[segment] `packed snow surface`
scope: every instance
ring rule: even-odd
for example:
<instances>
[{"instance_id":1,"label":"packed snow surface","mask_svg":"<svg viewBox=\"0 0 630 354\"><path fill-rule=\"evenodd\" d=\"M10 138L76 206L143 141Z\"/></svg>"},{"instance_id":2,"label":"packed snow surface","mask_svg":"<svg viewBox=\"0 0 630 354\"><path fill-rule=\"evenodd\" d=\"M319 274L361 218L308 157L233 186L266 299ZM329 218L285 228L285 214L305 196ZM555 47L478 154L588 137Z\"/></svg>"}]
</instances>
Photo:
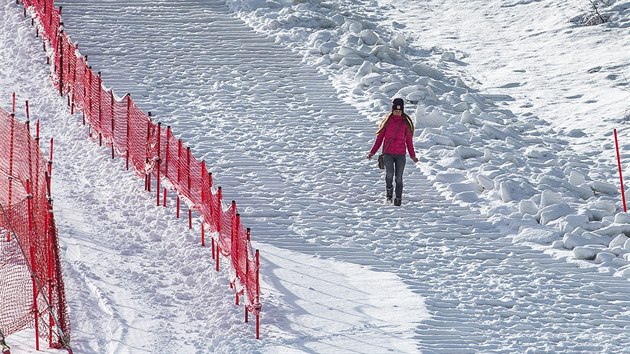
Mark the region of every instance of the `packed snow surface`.
<instances>
[{"instance_id":1,"label":"packed snow surface","mask_svg":"<svg viewBox=\"0 0 630 354\"><path fill-rule=\"evenodd\" d=\"M65 28L109 88L121 96L128 91L140 107L174 130L208 166L227 201L234 199L261 255L262 317L261 340L254 339L254 322L243 323L243 306L235 306L224 261L219 272L214 271L209 248L199 247L199 219L189 231L186 220L176 219L172 195L166 208L156 206L154 194L143 191L142 181L89 136L89 130L53 88L40 37L14 0L0 0L0 106L9 111L11 92L17 92L19 119L28 99L32 117L41 121L43 136L54 137L53 199L58 226L75 353L438 353L471 352L630 353L630 217L623 210L612 130L618 129L622 167L630 164L627 124L630 2L573 0L555 3L527 0L382 0L306 1L238 0L114 1L60 0ZM384 204L384 174L366 157L382 115L389 111L393 97L402 97L417 126L414 142L420 163L407 162L402 207ZM31 330L7 337L13 353L35 353ZM608 22L598 21L593 4Z\"/></svg>"}]
</instances>

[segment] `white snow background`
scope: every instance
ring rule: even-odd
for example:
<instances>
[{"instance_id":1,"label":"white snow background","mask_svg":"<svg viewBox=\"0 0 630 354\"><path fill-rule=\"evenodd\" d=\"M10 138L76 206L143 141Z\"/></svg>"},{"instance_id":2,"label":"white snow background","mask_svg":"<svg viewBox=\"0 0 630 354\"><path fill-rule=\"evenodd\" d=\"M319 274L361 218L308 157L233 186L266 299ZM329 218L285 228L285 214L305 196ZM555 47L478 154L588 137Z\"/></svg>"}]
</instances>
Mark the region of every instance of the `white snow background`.
<instances>
[{"instance_id":1,"label":"white snow background","mask_svg":"<svg viewBox=\"0 0 630 354\"><path fill-rule=\"evenodd\" d=\"M41 40L14 0L0 0L0 106L10 111L12 91L17 93L19 119L28 99L32 118L41 120L43 136L55 138L53 192L75 353L448 353L459 352L526 353L630 353L630 216L623 212L612 132L618 128L623 170L630 166L629 82L630 1L594 1L609 21L598 25L590 1L475 0L357 0L335 1L209 0L61 0L65 29L119 97L128 91L144 112L150 111L191 147L195 156L204 159L227 200L236 200L245 226L251 227L253 245L261 251L262 320L261 340L254 339L254 322L243 323L243 308L235 305L225 265L215 273L208 248L199 247L199 221L188 231L186 218L176 219L171 195L166 208L155 206L155 194L143 191L143 182L90 138L79 114L73 116L52 85ZM384 205L383 173L366 157L379 121L394 97L404 97L417 125L415 145L421 163L407 162L402 207ZM34 353L32 330L8 336L13 353Z\"/></svg>"}]
</instances>

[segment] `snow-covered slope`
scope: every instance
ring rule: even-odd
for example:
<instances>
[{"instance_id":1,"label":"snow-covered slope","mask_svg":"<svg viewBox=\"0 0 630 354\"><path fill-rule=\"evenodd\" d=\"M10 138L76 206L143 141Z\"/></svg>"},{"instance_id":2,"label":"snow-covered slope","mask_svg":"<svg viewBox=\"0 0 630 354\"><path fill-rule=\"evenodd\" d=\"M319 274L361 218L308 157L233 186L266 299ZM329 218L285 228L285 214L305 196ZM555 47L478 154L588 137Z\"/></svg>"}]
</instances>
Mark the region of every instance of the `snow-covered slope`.
<instances>
[{"instance_id":1,"label":"snow-covered slope","mask_svg":"<svg viewBox=\"0 0 630 354\"><path fill-rule=\"evenodd\" d=\"M514 231L522 231L516 239L549 245L560 251L577 249L572 255L579 259L595 259L609 270L625 276L629 273L625 229L626 217L617 213L622 210L612 133L613 129L622 129L627 98L625 71L630 55L621 49L628 18L627 2L605 7L612 22L596 27L587 27L576 24L582 11L577 2L552 5L536 2L495 2L489 11L486 2L400 1L325 3L299 2L292 6L266 5L259 1L227 1L250 25L303 54L306 60L330 75L339 91L351 97L354 104L375 121L393 97L402 97L415 106L416 125L421 128L416 139L424 158L421 167L453 201L481 211L492 220L509 224ZM545 13L548 17L537 18L538 34L550 41L521 36L530 32L533 15ZM597 44L612 48L603 59L590 56ZM522 83L506 82L506 72L520 73ZM545 229L544 236L529 237L532 229ZM609 74L604 77L584 67L599 68ZM568 96L568 89L585 94ZM478 83L477 74L490 84ZM557 13L572 14L569 18L560 17ZM573 43L559 49L559 43ZM470 70L469 57L475 66ZM439 46L442 36L446 45Z\"/></svg>"},{"instance_id":2,"label":"snow-covered slope","mask_svg":"<svg viewBox=\"0 0 630 354\"><path fill-rule=\"evenodd\" d=\"M66 29L110 88L121 94L128 91L145 111L149 110L192 147L194 154L207 162L227 200L235 199L262 257L263 296L262 341L253 340L253 325L242 324L242 309L235 306L224 273L213 272L209 250L198 247L198 232L174 217L174 210L155 207L154 196L141 190L141 182L88 138L79 116L72 116L49 84L40 45L18 5L2 0L0 96L9 98L12 91L29 101L47 134L55 137L55 208L64 245L64 263L76 352L95 353L180 352L217 353L248 352L482 352L623 352L629 343L628 276L630 243L625 236L628 218L621 210L614 154L605 138L613 127L584 112L578 125L566 127L567 106L549 109L549 103L567 96L562 85L549 85L548 92L534 93L548 81L565 77L542 60L553 59L557 45L537 52L541 59L526 61L529 71L549 74L545 81L515 79L515 86L502 81L507 76L487 63L516 70L522 52L504 50L506 41L526 50L532 42L518 42L528 21L510 23L512 30L498 31L505 15L524 19L540 1L497 2L490 12L485 2L410 1L349 1L327 2L183 0L173 1L62 1ZM407 165L403 207L383 206L383 176L366 157L378 121L393 96L404 96L418 126L415 142L422 163ZM541 33L563 25L581 34L585 28L554 18L554 12L540 11ZM613 24L596 27L625 38L626 8L619 2ZM585 80L571 89L587 97L595 86L599 97L609 97L607 86ZM622 77L624 56L618 55L602 66ZM592 101L568 98L586 112ZM464 33L471 39L457 40L441 33ZM28 337L14 336L20 347L28 345ZM611 115L609 122L622 122L623 117ZM493 50L507 55L488 59ZM590 134L598 144L584 141Z\"/></svg>"}]
</instances>

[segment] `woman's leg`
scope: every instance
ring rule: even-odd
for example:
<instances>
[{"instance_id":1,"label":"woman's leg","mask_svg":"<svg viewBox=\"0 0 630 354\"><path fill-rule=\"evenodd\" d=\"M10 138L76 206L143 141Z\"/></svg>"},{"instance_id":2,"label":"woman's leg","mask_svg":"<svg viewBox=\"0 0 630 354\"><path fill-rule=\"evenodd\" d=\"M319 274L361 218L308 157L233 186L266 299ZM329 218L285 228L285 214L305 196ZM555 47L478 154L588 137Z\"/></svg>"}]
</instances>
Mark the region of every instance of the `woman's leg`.
<instances>
[{"instance_id":1,"label":"woman's leg","mask_svg":"<svg viewBox=\"0 0 630 354\"><path fill-rule=\"evenodd\" d=\"M386 171L386 175L385 179L386 183L386 196L388 201L392 201L391 200L393 196L393 192L394 166L394 155L384 154L384 162Z\"/></svg>"},{"instance_id":2,"label":"woman's leg","mask_svg":"<svg viewBox=\"0 0 630 354\"><path fill-rule=\"evenodd\" d=\"M395 193L395 198L400 201L402 199L403 185L403 174L406 163L406 155L395 155L394 159L395 169L395 180L396 184Z\"/></svg>"}]
</instances>

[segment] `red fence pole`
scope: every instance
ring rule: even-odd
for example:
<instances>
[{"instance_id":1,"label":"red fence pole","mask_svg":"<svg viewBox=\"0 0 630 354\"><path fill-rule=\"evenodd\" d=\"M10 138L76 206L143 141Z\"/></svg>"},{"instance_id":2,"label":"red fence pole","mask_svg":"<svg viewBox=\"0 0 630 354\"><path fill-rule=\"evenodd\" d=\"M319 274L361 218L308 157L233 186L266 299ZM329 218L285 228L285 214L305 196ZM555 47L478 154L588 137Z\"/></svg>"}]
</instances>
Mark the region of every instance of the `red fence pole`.
<instances>
[{"instance_id":1,"label":"red fence pole","mask_svg":"<svg viewBox=\"0 0 630 354\"><path fill-rule=\"evenodd\" d=\"M239 246L238 238L240 237L240 214L236 213L233 219L232 228L231 252L232 258L233 265L236 270L237 278L236 280L238 281L239 263L238 265L239 254L238 250ZM235 304L239 306L239 293L235 285L235 294L236 292ZM237 202L232 201L234 208ZM236 260L236 262L233 261Z\"/></svg>"},{"instance_id":2,"label":"red fence pole","mask_svg":"<svg viewBox=\"0 0 630 354\"><path fill-rule=\"evenodd\" d=\"M46 186L46 190L47 196L50 202L51 198L52 200L50 190L48 186L51 184L47 181L50 179L48 173L46 172L44 172Z\"/></svg>"},{"instance_id":3,"label":"red fence pole","mask_svg":"<svg viewBox=\"0 0 630 354\"><path fill-rule=\"evenodd\" d=\"M86 78L89 78L89 74L88 57L86 54L84 57L85 62L84 69L84 73L82 77L83 91L83 95L81 103L81 107L83 108L82 117L82 124L84 125L86 124L85 120L87 112L87 109L85 105L87 100L89 102L87 90L88 92L88 86L85 82Z\"/></svg>"},{"instance_id":4,"label":"red fence pole","mask_svg":"<svg viewBox=\"0 0 630 354\"><path fill-rule=\"evenodd\" d=\"M8 191L8 207L10 208L12 204L12 195L13 173L13 165L14 143L14 134L15 118L15 114L11 112L10 116L11 120L10 125L11 126L10 131L10 140L9 144L10 148L9 159L9 170ZM7 242L10 241L10 232L7 232Z\"/></svg>"},{"instance_id":5,"label":"red fence pole","mask_svg":"<svg viewBox=\"0 0 630 354\"><path fill-rule=\"evenodd\" d=\"M187 187L188 195L192 197L191 188L191 166L190 168L191 160L191 151L190 147L187 147L187 168L188 172ZM189 228L190 229L192 229L192 210L190 205L188 206Z\"/></svg>"},{"instance_id":6,"label":"red fence pole","mask_svg":"<svg viewBox=\"0 0 630 354\"><path fill-rule=\"evenodd\" d=\"M40 151L40 122L38 119L36 122L36 137L35 139L37 151ZM39 166L40 159L36 157L35 162L35 170L38 171L35 175L35 185L39 187L40 179L40 175L39 171L40 165ZM27 108L28 106L28 100L27 102Z\"/></svg>"},{"instance_id":7,"label":"red fence pole","mask_svg":"<svg viewBox=\"0 0 630 354\"><path fill-rule=\"evenodd\" d=\"M206 176L206 167L205 160L202 159L200 171L201 169L201 210L204 211L206 207L206 197L204 179ZM202 213L201 228L201 246L204 247L205 245L205 224L206 222L205 217L205 213Z\"/></svg>"},{"instance_id":8,"label":"red fence pole","mask_svg":"<svg viewBox=\"0 0 630 354\"><path fill-rule=\"evenodd\" d=\"M239 226L237 222L239 216L237 213L236 201L232 200L231 203L230 227L231 234L230 245L230 257L233 263L236 256L235 249L236 251L236 234L238 231ZM238 306L238 291L236 294L236 303ZM238 272L237 265L233 264L236 270L237 268L237 279L238 277ZM232 283L230 283L230 287L232 287Z\"/></svg>"},{"instance_id":9,"label":"red fence pole","mask_svg":"<svg viewBox=\"0 0 630 354\"><path fill-rule=\"evenodd\" d=\"M127 93L127 102L126 123L126 170L129 170L130 147L129 141L130 131L130 120L131 100L130 95L131 94Z\"/></svg>"},{"instance_id":10,"label":"red fence pole","mask_svg":"<svg viewBox=\"0 0 630 354\"><path fill-rule=\"evenodd\" d=\"M115 113L114 104L115 100L113 92L113 90L110 90L110 103L111 125L111 158L114 159L115 151Z\"/></svg>"},{"instance_id":11,"label":"red fence pole","mask_svg":"<svg viewBox=\"0 0 630 354\"><path fill-rule=\"evenodd\" d=\"M168 172L169 168L169 155L171 134L171 130L170 126L167 126L166 134L165 159L165 178L170 180ZM166 206L167 192L167 188L164 188L163 205L165 208Z\"/></svg>"},{"instance_id":12,"label":"red fence pole","mask_svg":"<svg viewBox=\"0 0 630 354\"><path fill-rule=\"evenodd\" d=\"M26 119L25 124L27 129L28 135L28 140L29 162L29 177L30 181L33 181L33 175L32 168L33 170L32 158L33 154L31 142L31 137L32 139L30 128L30 116L28 104L28 100L25 101ZM38 149L36 152L36 156L38 156ZM35 171L39 172L38 170ZM37 186L37 184L34 185Z\"/></svg>"},{"instance_id":13,"label":"red fence pole","mask_svg":"<svg viewBox=\"0 0 630 354\"><path fill-rule=\"evenodd\" d=\"M59 90L60 96L63 96L63 43L63 31L62 29L59 33L58 37L59 45Z\"/></svg>"},{"instance_id":14,"label":"red fence pole","mask_svg":"<svg viewBox=\"0 0 630 354\"><path fill-rule=\"evenodd\" d=\"M47 208L48 206L46 221L46 233L47 257L48 279L48 298L52 300L53 292L53 258L52 249L53 215L53 210L52 199L48 198ZM49 346L52 347L52 332L54 321L51 310L49 313ZM46 178L48 181L48 177L46 173Z\"/></svg>"},{"instance_id":15,"label":"red fence pole","mask_svg":"<svg viewBox=\"0 0 630 354\"><path fill-rule=\"evenodd\" d=\"M97 74L98 90L98 132L99 146L102 146L102 133L103 129L102 118L102 78L100 70Z\"/></svg>"},{"instance_id":16,"label":"red fence pole","mask_svg":"<svg viewBox=\"0 0 630 354\"><path fill-rule=\"evenodd\" d=\"M92 83L92 78L93 74L91 66L87 66L88 88L89 92L87 96L87 100L88 106L83 108L84 112L87 113L87 118L91 125L93 124L92 109L92 96L93 92Z\"/></svg>"},{"instance_id":17,"label":"red fence pole","mask_svg":"<svg viewBox=\"0 0 630 354\"><path fill-rule=\"evenodd\" d=\"M66 82L68 99L68 103L70 103L70 101L71 92L74 91L74 87L73 87L75 83L72 79L71 70L71 65L72 61L71 60L67 60L67 65L65 71L67 75L66 78ZM72 48L70 45L70 37L68 36L67 40L65 43L67 47L66 53L71 55L69 56L71 57L76 54L76 51L72 52ZM76 64L76 58L75 56L74 60L75 66ZM70 104L68 105L70 108ZM60 9L61 11L61 6Z\"/></svg>"},{"instance_id":18,"label":"red fence pole","mask_svg":"<svg viewBox=\"0 0 630 354\"><path fill-rule=\"evenodd\" d=\"M157 156L156 185L156 206L160 206L160 193L161 191L160 186L160 182L161 154L161 122L158 122L157 125Z\"/></svg>"},{"instance_id":19,"label":"red fence pole","mask_svg":"<svg viewBox=\"0 0 630 354\"><path fill-rule=\"evenodd\" d=\"M187 184L187 190L190 196L192 194L191 191L191 172L190 174L191 168L191 148L189 147L187 147L187 168L188 172L187 177L188 175Z\"/></svg>"},{"instance_id":20,"label":"red fence pole","mask_svg":"<svg viewBox=\"0 0 630 354\"><path fill-rule=\"evenodd\" d=\"M34 237L33 223L32 206L32 198L31 194L30 181L26 180L27 204L28 232L29 251L31 264L31 274L33 289L32 287L33 301L32 308L34 317L35 327L35 336L36 350L39 351L39 316L37 302L37 286L35 274L36 270L36 263L34 247L35 242Z\"/></svg>"},{"instance_id":21,"label":"red fence pole","mask_svg":"<svg viewBox=\"0 0 630 354\"><path fill-rule=\"evenodd\" d=\"M257 291L256 298L256 313L255 311L256 317L256 339L260 339L260 296L259 273L260 265L259 256L259 252L258 248L255 252L256 270L256 287Z\"/></svg>"},{"instance_id":22,"label":"red fence pole","mask_svg":"<svg viewBox=\"0 0 630 354\"><path fill-rule=\"evenodd\" d=\"M182 148L182 140L178 138L177 169L177 186L181 191L181 166L182 156L181 152ZM180 219L180 202L179 193L177 193L176 200L176 217Z\"/></svg>"},{"instance_id":23,"label":"red fence pole","mask_svg":"<svg viewBox=\"0 0 630 354\"><path fill-rule=\"evenodd\" d=\"M149 139L150 141L150 136L152 112L148 112L148 117L146 129L147 129L146 140L145 149L145 167L146 165L148 164L149 160L149 153L148 148L150 144ZM146 171L146 166L144 171L145 175L145 184L146 190L150 192L151 190L151 175L150 171Z\"/></svg>"},{"instance_id":24,"label":"red fence pole","mask_svg":"<svg viewBox=\"0 0 630 354\"><path fill-rule=\"evenodd\" d=\"M249 322L248 315L249 310L247 304L244 308L245 311L244 312L245 317L244 322L247 323ZM246 273L246 278L247 278L249 271L249 264L250 263L246 262L246 270L245 275Z\"/></svg>"},{"instance_id":25,"label":"red fence pole","mask_svg":"<svg viewBox=\"0 0 630 354\"><path fill-rule=\"evenodd\" d=\"M213 183L212 172L208 172L208 177L209 181L208 188L208 193L211 198L212 195L212 189ZM215 212L213 208L211 206L210 211L210 217L211 219L215 217ZM212 205L212 197L210 200L210 205Z\"/></svg>"},{"instance_id":26,"label":"red fence pole","mask_svg":"<svg viewBox=\"0 0 630 354\"><path fill-rule=\"evenodd\" d=\"M617 131L618 130L614 129L614 135L616 151L618 167L621 189L622 202L624 210L624 212L627 212L625 196L625 192L622 174L622 169L621 165L619 149L618 144Z\"/></svg>"},{"instance_id":27,"label":"red fence pole","mask_svg":"<svg viewBox=\"0 0 630 354\"><path fill-rule=\"evenodd\" d=\"M72 75L72 82L74 86L71 91L71 104L70 108L71 112L71 115L74 115L75 100L75 96L76 86L77 85L76 81L77 67L76 62L79 60L75 58L75 62L74 69ZM78 43L75 47L75 54L77 50L78 52Z\"/></svg>"},{"instance_id":28,"label":"red fence pole","mask_svg":"<svg viewBox=\"0 0 630 354\"><path fill-rule=\"evenodd\" d=\"M245 281L246 289L250 289L251 284L249 284L249 261L247 251L248 253L248 249L246 246L244 250L245 252L245 258L244 256L245 262ZM249 244L251 236L251 229L247 227L246 232L247 244ZM247 324L248 320L248 308L249 307L245 306L245 321ZM245 295L248 299L247 290Z\"/></svg>"},{"instance_id":29,"label":"red fence pole","mask_svg":"<svg viewBox=\"0 0 630 354\"><path fill-rule=\"evenodd\" d=\"M50 146L49 161L47 162L48 166L48 177L49 175L48 184L48 189L51 190L52 167L53 159L53 152L54 142L52 137L50 140Z\"/></svg>"},{"instance_id":30,"label":"red fence pole","mask_svg":"<svg viewBox=\"0 0 630 354\"><path fill-rule=\"evenodd\" d=\"M178 149L177 156L177 183L178 187L181 187L180 182L181 184L181 168L182 152L181 154L182 146L182 140L180 139L178 139L178 144L177 151Z\"/></svg>"},{"instance_id":31,"label":"red fence pole","mask_svg":"<svg viewBox=\"0 0 630 354\"><path fill-rule=\"evenodd\" d=\"M219 241L221 237L221 218L223 213L222 212L222 188L218 186L217 199L217 216L216 218L218 239L216 242L216 269L218 272L219 268L220 243ZM213 238L213 240L213 249L215 242Z\"/></svg>"},{"instance_id":32,"label":"red fence pole","mask_svg":"<svg viewBox=\"0 0 630 354\"><path fill-rule=\"evenodd\" d=\"M206 219L202 218L201 225L201 246L204 247L205 247L205 220Z\"/></svg>"},{"instance_id":33,"label":"red fence pole","mask_svg":"<svg viewBox=\"0 0 630 354\"><path fill-rule=\"evenodd\" d=\"M27 120L26 119L25 124L27 131L28 158L29 180L30 184L33 180L33 166L32 159L33 153L31 141L30 122L31 121ZM36 185L34 193L38 193L37 185ZM38 156L38 154L35 155Z\"/></svg>"},{"instance_id":34,"label":"red fence pole","mask_svg":"<svg viewBox=\"0 0 630 354\"><path fill-rule=\"evenodd\" d=\"M12 113L15 113L16 99L16 94L14 91L12 94Z\"/></svg>"}]
</instances>

